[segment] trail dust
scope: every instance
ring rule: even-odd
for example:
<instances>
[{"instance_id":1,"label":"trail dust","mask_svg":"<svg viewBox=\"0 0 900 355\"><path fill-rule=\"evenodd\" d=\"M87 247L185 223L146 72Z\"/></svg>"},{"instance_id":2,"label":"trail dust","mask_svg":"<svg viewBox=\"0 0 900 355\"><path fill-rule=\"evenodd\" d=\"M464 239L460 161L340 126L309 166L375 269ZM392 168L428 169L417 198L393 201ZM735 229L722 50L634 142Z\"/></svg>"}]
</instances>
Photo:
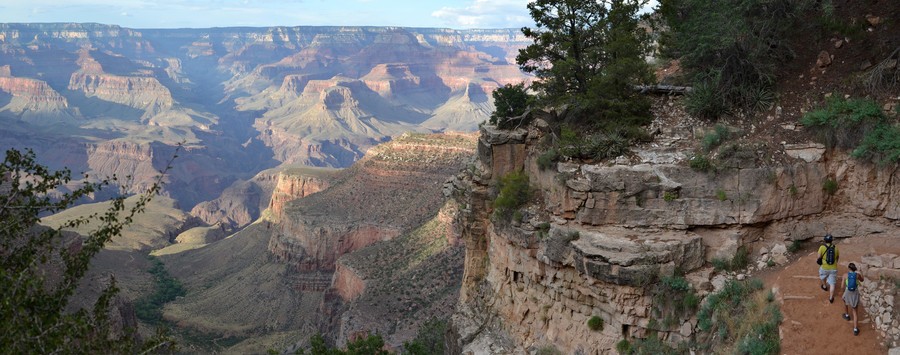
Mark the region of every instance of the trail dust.
<instances>
[{"instance_id":1,"label":"trail dust","mask_svg":"<svg viewBox=\"0 0 900 355\"><path fill-rule=\"evenodd\" d=\"M802 256L783 269L760 275L768 286L778 288L778 297L784 317L781 327L781 354L887 354L888 348L883 345L884 341L878 334L873 325L874 321L867 313L861 300L858 309L860 335L853 336L853 323L842 318L845 306L841 297L843 293L843 277L848 270L847 266L851 261L859 265L862 256L867 253L875 253L879 254L900 252L900 245L887 237L856 237L836 241L839 252L837 288L834 295L834 304L828 301L829 293L819 287L817 258L816 251L823 241L819 238L806 242L807 246L800 252ZM863 284L859 292L868 292Z\"/></svg>"}]
</instances>

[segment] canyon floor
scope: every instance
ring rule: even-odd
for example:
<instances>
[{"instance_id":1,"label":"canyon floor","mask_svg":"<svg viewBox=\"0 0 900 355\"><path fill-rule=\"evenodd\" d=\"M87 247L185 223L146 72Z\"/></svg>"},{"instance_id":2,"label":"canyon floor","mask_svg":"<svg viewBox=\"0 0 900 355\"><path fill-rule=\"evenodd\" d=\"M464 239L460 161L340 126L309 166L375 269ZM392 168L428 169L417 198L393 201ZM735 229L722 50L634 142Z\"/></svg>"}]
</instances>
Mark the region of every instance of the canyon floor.
<instances>
[{"instance_id":1,"label":"canyon floor","mask_svg":"<svg viewBox=\"0 0 900 355\"><path fill-rule=\"evenodd\" d=\"M778 289L778 296L782 303L782 310L784 317L781 327L782 342L781 347L781 354L884 354L888 351L872 325L873 321L866 312L861 302L858 308L860 335L854 336L852 332L853 324L840 317L846 309L841 298L843 288L839 287L835 292L835 300L833 304L828 302L828 292L821 291L817 274L818 266L815 262L818 242L807 242L797 254L797 259L783 268L767 271L760 274L768 286ZM852 262L859 264L862 256L868 253L900 253L900 245L888 236L879 237L857 237L840 240L837 245L840 252L839 267L839 274L846 273L848 264ZM839 278L837 283L842 284L843 280ZM861 288L861 292L867 292L866 288Z\"/></svg>"}]
</instances>

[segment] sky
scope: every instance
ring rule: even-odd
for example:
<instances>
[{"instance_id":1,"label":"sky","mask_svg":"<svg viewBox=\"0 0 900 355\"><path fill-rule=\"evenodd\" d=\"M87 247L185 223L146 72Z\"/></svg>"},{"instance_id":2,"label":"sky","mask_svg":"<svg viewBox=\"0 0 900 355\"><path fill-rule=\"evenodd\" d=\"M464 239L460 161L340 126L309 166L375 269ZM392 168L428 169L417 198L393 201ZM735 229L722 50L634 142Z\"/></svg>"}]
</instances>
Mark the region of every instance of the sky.
<instances>
[{"instance_id":1,"label":"sky","mask_svg":"<svg viewBox=\"0 0 900 355\"><path fill-rule=\"evenodd\" d=\"M93 22L140 29L149 28L199 28L245 26L259 27L278 26L315 26L320 25L361 26L435 27L463 29L470 28L519 28L534 25L529 16L526 6L529 0L446 0L442 1L424 0L0 0L0 22Z\"/></svg>"}]
</instances>

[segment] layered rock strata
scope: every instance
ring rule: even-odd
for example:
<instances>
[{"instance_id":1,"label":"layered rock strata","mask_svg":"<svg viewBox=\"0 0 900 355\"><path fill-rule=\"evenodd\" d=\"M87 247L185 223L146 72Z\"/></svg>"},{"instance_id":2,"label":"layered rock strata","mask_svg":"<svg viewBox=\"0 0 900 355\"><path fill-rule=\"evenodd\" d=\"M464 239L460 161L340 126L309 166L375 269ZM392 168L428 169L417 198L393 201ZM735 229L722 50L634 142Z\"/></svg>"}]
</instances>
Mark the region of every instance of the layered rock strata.
<instances>
[{"instance_id":1,"label":"layered rock strata","mask_svg":"<svg viewBox=\"0 0 900 355\"><path fill-rule=\"evenodd\" d=\"M299 289L321 291L330 284L339 257L380 241L389 240L427 221L439 208L442 200L441 185L445 179L455 173L473 152L472 146L474 139L471 135L430 135L408 134L370 151L363 160L336 176L328 189L284 204L283 208L273 205L280 213L273 215L279 222L269 242L269 251L277 259L287 264L297 273L295 286Z\"/></svg>"},{"instance_id":2,"label":"layered rock strata","mask_svg":"<svg viewBox=\"0 0 900 355\"><path fill-rule=\"evenodd\" d=\"M448 190L465 207L456 219L466 247L465 271L457 313L453 316L454 352L497 353L534 350L549 344L564 353L600 353L611 351L619 340L645 336L652 330L673 343L692 337L697 320L682 319L671 328L654 319L652 295L645 284L646 279L683 272L701 295L715 290L707 260L732 257L740 246L753 250L792 240L803 240L829 233L841 238L894 231L898 205L889 202L900 197L898 172L848 158L840 153L802 159L785 166L759 167L752 164L707 173L691 170L683 160L658 162L663 153L654 148L637 148L632 154L640 161L627 165L604 163L557 163L547 171L537 167L541 139L548 132L547 115L533 113L537 118L529 127L509 132L486 126L482 127L475 167L455 179ZM513 171L525 171L538 197L518 211L521 221L506 222L490 216L498 179ZM595 315L603 319L606 327L596 332L588 329L586 321ZM829 180L840 187L830 192L822 187Z\"/></svg>"}]
</instances>

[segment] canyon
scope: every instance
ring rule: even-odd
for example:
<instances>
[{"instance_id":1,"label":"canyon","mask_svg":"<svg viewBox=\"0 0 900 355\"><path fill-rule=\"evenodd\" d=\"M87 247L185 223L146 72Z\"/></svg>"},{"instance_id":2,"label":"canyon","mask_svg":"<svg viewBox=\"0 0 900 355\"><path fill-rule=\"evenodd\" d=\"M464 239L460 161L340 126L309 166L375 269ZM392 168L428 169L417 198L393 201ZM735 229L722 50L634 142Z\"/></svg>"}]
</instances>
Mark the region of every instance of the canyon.
<instances>
[{"instance_id":1,"label":"canyon","mask_svg":"<svg viewBox=\"0 0 900 355\"><path fill-rule=\"evenodd\" d=\"M880 279L868 282L880 295L866 295L866 309L882 337L896 345L900 295L887 278L897 276L896 235L900 230L900 181L896 164L881 165L855 158L848 149L822 144L797 119L830 96L803 75L788 80L779 102L757 113L767 121L739 115L711 123L684 113L684 97L672 94L651 96L654 121L647 128L649 138L612 159L544 158L559 142L567 111L529 110L508 130L486 122L493 109L492 91L501 86L534 80L514 65L516 52L529 43L517 30L463 30L384 27L291 27L141 30L96 24L0 24L0 145L33 149L46 165L88 173L90 182L107 175L128 176L120 187L132 194L150 186L160 171L167 171L162 195L95 259L86 289L106 281L111 273L122 281L123 308L153 292L148 260L159 260L187 292L161 306L159 324L137 323L142 336L158 325L168 326L186 353L229 353L292 352L309 347L311 336L321 334L329 345L340 347L373 333L382 336L387 350L400 350L431 321L445 322L444 340L448 353L475 354L541 353L611 354L619 343L654 336L671 346L700 339L699 317L691 312L660 320L658 287L662 278L682 277L701 303L733 281L795 268L813 257L789 250L795 245L811 245L828 232L847 246L876 240L845 254ZM496 212L504 177L524 174L530 198L507 219ZM704 171L691 167L692 158L717 123L730 132L733 142L706 152L717 167ZM107 191L41 223L49 225L103 208L93 202L115 194ZM800 292L798 282L766 285L782 307ZM890 93L873 98L895 124L898 99ZM739 270L724 271L715 265L745 253L751 260ZM835 60L828 72L858 73L857 63ZM781 329L788 336L803 337L802 328L786 320ZM817 66L808 71L824 82L842 82ZM894 33L881 26L869 32L896 42ZM800 65L812 65L816 52L798 54ZM888 246L882 250L863 250L870 245Z\"/></svg>"},{"instance_id":2,"label":"canyon","mask_svg":"<svg viewBox=\"0 0 900 355\"><path fill-rule=\"evenodd\" d=\"M406 132L472 131L491 114L491 91L499 86L531 80L515 65L514 56L527 42L517 30L463 30L384 27L293 27L139 30L110 25L66 23L36 24L0 24L0 121L0 143L5 147L32 148L47 166L88 173L94 180L114 174L133 178L125 188L132 193L144 189L177 152L177 162L168 173L165 194L177 200L180 208L190 211L203 202L217 199L227 188L253 185L256 173L284 164L346 169L370 148ZM229 213L243 216L220 216L224 223L245 225L259 216L256 207L246 211ZM203 205L197 213L215 208Z\"/></svg>"}]
</instances>

